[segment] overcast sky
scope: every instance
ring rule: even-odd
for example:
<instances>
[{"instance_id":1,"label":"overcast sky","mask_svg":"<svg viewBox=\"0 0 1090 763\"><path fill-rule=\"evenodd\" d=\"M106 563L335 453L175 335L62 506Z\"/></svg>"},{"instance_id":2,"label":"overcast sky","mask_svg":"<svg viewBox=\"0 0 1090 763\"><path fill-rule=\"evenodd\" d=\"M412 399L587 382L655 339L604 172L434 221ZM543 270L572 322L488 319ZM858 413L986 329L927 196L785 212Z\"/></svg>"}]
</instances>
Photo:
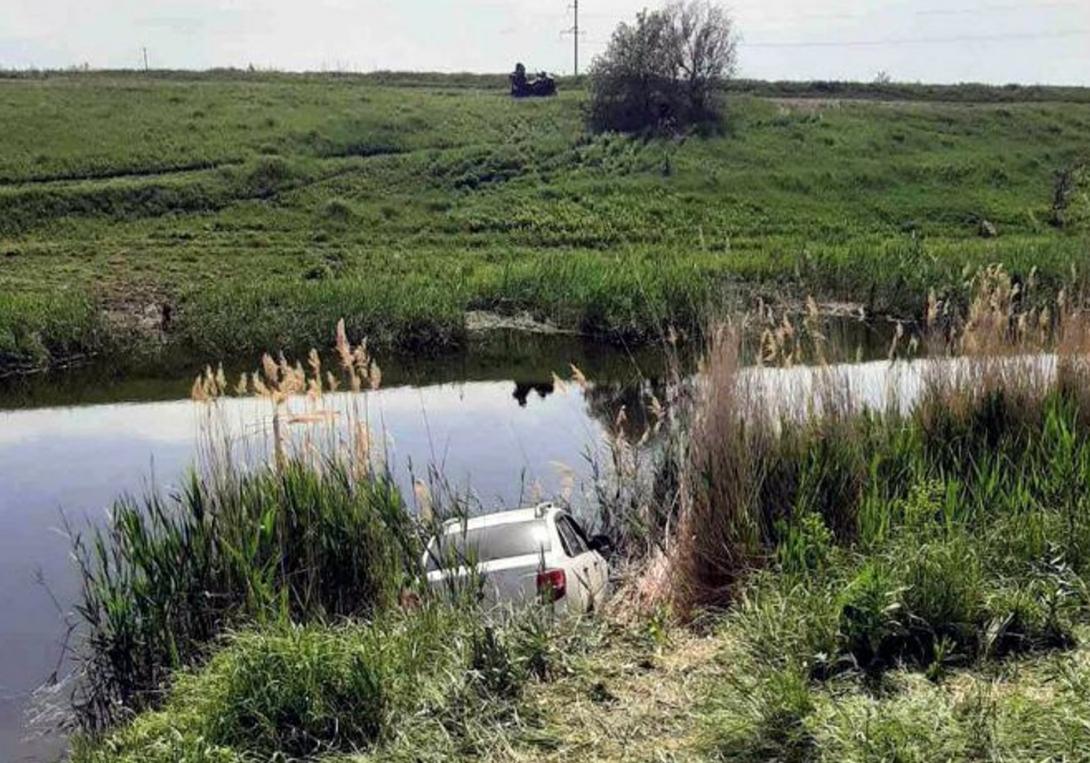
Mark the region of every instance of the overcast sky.
<instances>
[{"instance_id":1,"label":"overcast sky","mask_svg":"<svg viewBox=\"0 0 1090 763\"><path fill-rule=\"evenodd\" d=\"M200 69L221 66L254 66L297 70L372 69L508 72L519 59L531 68L567 73L572 69L571 38L559 34L573 22L567 0L169 0L0 0L0 68L61 67L86 63L93 67L129 68L141 65L142 47L147 46L152 67ZM740 60L742 76L775 79L871 79L881 70L902 81L1090 84L1090 0L735 0L728 2L742 37ZM636 0L580 0L584 64L603 47L616 23L655 3Z\"/></svg>"}]
</instances>

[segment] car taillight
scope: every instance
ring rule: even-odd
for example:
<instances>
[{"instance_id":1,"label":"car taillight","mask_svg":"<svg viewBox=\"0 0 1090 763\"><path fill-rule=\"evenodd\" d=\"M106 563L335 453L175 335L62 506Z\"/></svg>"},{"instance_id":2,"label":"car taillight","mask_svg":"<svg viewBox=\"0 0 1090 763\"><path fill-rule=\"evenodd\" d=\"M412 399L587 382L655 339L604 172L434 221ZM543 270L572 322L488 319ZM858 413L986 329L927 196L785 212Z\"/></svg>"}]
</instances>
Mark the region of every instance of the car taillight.
<instances>
[{"instance_id":1,"label":"car taillight","mask_svg":"<svg viewBox=\"0 0 1090 763\"><path fill-rule=\"evenodd\" d=\"M566 593L566 576L564 570L560 569L540 571L537 575L537 589L539 594L549 601L556 601L564 597Z\"/></svg>"}]
</instances>

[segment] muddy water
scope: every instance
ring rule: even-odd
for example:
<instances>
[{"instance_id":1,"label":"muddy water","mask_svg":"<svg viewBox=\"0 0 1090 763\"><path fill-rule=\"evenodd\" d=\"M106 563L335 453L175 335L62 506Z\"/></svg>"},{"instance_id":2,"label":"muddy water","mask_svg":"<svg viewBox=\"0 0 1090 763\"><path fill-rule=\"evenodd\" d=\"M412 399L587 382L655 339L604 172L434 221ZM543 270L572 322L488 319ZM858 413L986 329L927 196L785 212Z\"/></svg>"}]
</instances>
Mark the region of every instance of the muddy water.
<instances>
[{"instance_id":1,"label":"muddy water","mask_svg":"<svg viewBox=\"0 0 1090 763\"><path fill-rule=\"evenodd\" d=\"M76 527L101 521L117 496L156 490L167 492L194 462L204 412L187 399L195 368L174 369L167 375L116 377L100 368L88 368L59 376L8 381L0 389L0 761L51 760L64 749L56 735L29 740L26 716L33 690L60 668L68 612L78 592L62 517ZM482 510L515 506L538 495L550 496L570 489L577 505L592 488L589 457L600 448L601 434L623 404L631 411L639 405L642 379L657 377L663 370L662 354L653 351L631 352L571 338L496 334L453 359L384 362L383 388L368 395L368 419L384 432L391 468L405 490L411 486L410 470L438 469L457 490L474 494ZM227 402L223 414L240 441L260 442L270 414L267 404ZM849 324L838 329L839 342L872 356L883 351L889 333ZM595 383L588 393L576 385L554 386L553 372L567 377L573 364Z\"/></svg>"}]
</instances>

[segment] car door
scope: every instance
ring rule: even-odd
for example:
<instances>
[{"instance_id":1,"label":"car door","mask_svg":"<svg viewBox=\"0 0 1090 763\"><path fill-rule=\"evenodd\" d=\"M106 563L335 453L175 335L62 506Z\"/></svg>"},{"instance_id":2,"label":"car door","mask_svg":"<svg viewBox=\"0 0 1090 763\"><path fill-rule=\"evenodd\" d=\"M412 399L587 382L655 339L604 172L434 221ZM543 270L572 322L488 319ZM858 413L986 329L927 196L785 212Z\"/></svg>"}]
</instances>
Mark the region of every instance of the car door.
<instances>
[{"instance_id":1,"label":"car door","mask_svg":"<svg viewBox=\"0 0 1090 763\"><path fill-rule=\"evenodd\" d=\"M600 602L608 595L609 583L609 568L608 563L602 553L593 549L588 535L580 523L575 517L568 515L568 519L579 538L592 556L593 560L592 567L593 574L592 585L592 595Z\"/></svg>"},{"instance_id":2,"label":"car door","mask_svg":"<svg viewBox=\"0 0 1090 763\"><path fill-rule=\"evenodd\" d=\"M601 577L600 557L591 550L568 515L562 514L557 517L557 529L565 554L570 558L570 570L579 589L579 597L584 611L594 610L601 593L599 581Z\"/></svg>"}]
</instances>

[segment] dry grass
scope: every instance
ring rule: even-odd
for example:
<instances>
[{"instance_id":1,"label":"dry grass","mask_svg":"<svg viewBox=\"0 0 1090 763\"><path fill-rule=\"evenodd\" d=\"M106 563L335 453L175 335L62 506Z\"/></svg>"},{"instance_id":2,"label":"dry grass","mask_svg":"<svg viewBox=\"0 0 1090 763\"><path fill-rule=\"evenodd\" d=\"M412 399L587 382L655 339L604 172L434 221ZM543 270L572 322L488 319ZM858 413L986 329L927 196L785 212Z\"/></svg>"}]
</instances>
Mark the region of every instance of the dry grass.
<instances>
[{"instance_id":1,"label":"dry grass","mask_svg":"<svg viewBox=\"0 0 1090 763\"><path fill-rule=\"evenodd\" d=\"M605 644L577 664L572 674L528 695L527 714L538 719L541 727L516 747L515 761L683 761L703 759L697 747L700 730L698 701L722 674L724 666L714 658L723 645L718 638L700 635L686 629L671 628L663 621L644 622L642 632L630 624L613 629Z\"/></svg>"}]
</instances>

